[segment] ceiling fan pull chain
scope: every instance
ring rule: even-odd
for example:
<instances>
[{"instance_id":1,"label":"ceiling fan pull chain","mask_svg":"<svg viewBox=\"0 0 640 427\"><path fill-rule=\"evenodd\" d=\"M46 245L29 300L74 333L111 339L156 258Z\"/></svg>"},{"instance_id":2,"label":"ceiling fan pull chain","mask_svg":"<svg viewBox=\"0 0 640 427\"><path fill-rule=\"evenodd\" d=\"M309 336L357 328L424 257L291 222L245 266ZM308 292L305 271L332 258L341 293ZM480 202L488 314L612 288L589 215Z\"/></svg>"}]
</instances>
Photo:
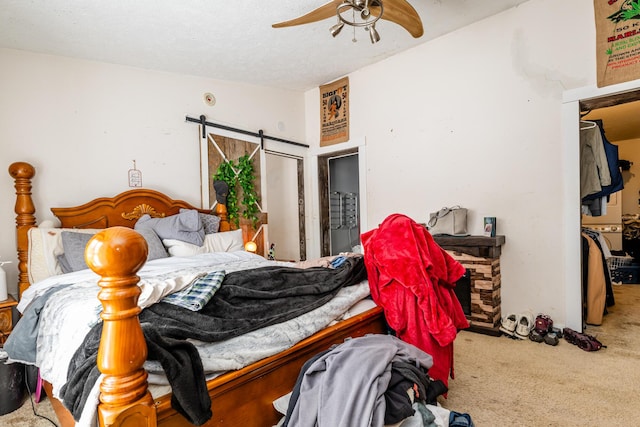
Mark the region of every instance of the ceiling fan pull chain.
<instances>
[{"instance_id":1,"label":"ceiling fan pull chain","mask_svg":"<svg viewBox=\"0 0 640 427\"><path fill-rule=\"evenodd\" d=\"M353 33L352 42L355 43L357 42L355 28L355 26L353 26ZM355 22L355 8L352 8L352 21Z\"/></svg>"}]
</instances>

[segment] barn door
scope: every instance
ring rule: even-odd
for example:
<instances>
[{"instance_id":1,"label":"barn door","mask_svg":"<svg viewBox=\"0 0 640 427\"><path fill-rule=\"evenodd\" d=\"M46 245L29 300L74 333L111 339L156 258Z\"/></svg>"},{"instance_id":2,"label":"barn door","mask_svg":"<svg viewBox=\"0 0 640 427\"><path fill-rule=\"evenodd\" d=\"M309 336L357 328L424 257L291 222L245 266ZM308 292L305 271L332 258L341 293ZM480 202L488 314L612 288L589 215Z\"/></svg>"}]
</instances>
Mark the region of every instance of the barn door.
<instances>
[{"instance_id":1,"label":"barn door","mask_svg":"<svg viewBox=\"0 0 640 427\"><path fill-rule=\"evenodd\" d=\"M206 166L202 172L206 177L208 191L203 191L203 196L207 194L208 208L213 208L216 203L216 195L213 185L213 177L221 163L232 161L235 165L242 156L249 155L252 161L255 177L254 186L257 194L259 214L259 221L254 225L251 220L242 217L243 206L240 202L242 198L242 189L238 188L237 199L239 203L239 226L243 231L243 238L245 242L251 240L255 241L258 247L256 253L265 256L267 255L266 236L267 213L263 210L261 205L263 190L262 186L263 180L264 158L259 141L253 142L210 133L206 137L206 153L207 159Z\"/></svg>"}]
</instances>

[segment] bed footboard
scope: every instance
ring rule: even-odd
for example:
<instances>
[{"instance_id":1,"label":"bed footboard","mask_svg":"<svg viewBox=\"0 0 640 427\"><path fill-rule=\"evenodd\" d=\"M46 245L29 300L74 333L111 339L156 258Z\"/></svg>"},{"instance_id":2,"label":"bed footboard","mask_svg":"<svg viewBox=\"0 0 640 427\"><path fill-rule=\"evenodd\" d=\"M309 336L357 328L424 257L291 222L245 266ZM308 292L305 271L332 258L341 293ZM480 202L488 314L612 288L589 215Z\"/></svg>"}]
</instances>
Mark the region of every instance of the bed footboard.
<instances>
[{"instance_id":1,"label":"bed footboard","mask_svg":"<svg viewBox=\"0 0 640 427\"><path fill-rule=\"evenodd\" d=\"M112 227L96 234L87 245L85 256L88 266L101 277L98 283L101 288L98 296L103 306L103 328L97 361L98 368L105 375L100 385L100 404L98 408L98 415L101 426L125 427L155 427L157 423L155 406L147 385L147 372L142 368L148 353L143 333L138 318L141 309L136 304L141 291L137 285L139 279L136 274L146 261L148 251L146 242L140 234L126 227Z\"/></svg>"}]
</instances>

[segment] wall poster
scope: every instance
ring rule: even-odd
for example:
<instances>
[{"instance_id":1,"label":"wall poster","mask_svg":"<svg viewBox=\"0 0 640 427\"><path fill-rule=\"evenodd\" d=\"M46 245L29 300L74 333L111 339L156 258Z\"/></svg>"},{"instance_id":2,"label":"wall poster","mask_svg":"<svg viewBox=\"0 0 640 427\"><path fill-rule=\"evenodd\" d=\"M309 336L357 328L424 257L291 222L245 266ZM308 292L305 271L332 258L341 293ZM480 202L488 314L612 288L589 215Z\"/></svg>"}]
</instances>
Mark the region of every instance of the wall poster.
<instances>
[{"instance_id":1,"label":"wall poster","mask_svg":"<svg viewBox=\"0 0 640 427\"><path fill-rule=\"evenodd\" d=\"M640 0L594 0L596 34L597 87L601 87L633 80L640 78Z\"/></svg>"},{"instance_id":2,"label":"wall poster","mask_svg":"<svg viewBox=\"0 0 640 427\"><path fill-rule=\"evenodd\" d=\"M321 125L320 146L326 146L342 142L349 141L349 87L348 76L344 78L320 87L320 113Z\"/></svg>"}]
</instances>

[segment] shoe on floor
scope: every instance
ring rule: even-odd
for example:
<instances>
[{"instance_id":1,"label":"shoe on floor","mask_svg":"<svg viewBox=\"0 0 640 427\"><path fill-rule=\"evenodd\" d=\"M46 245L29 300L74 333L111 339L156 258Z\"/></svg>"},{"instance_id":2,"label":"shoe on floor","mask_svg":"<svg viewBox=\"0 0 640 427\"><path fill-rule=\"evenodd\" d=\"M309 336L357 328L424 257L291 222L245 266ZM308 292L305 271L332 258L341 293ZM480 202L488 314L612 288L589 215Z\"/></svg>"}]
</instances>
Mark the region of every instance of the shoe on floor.
<instances>
[{"instance_id":1,"label":"shoe on floor","mask_svg":"<svg viewBox=\"0 0 640 427\"><path fill-rule=\"evenodd\" d=\"M547 315L543 314L539 314L536 318L534 328L539 334L543 336L552 331L553 327L553 320Z\"/></svg>"},{"instance_id":2,"label":"shoe on floor","mask_svg":"<svg viewBox=\"0 0 640 427\"><path fill-rule=\"evenodd\" d=\"M554 326L550 332L552 332L556 334L556 335L559 339L563 338L563 333L561 329Z\"/></svg>"},{"instance_id":3,"label":"shoe on floor","mask_svg":"<svg viewBox=\"0 0 640 427\"><path fill-rule=\"evenodd\" d=\"M533 328L534 321L532 315L528 314L521 314L517 323L515 334L517 338L523 339L527 339L530 333Z\"/></svg>"},{"instance_id":4,"label":"shoe on floor","mask_svg":"<svg viewBox=\"0 0 640 427\"><path fill-rule=\"evenodd\" d=\"M547 344L554 346L558 345L559 339L555 332L548 332L544 337L544 342Z\"/></svg>"},{"instance_id":5,"label":"shoe on floor","mask_svg":"<svg viewBox=\"0 0 640 427\"><path fill-rule=\"evenodd\" d=\"M507 335L512 336L514 335L516 329L518 318L516 314L509 314L508 316L502 319L501 323L500 330Z\"/></svg>"},{"instance_id":6,"label":"shoe on floor","mask_svg":"<svg viewBox=\"0 0 640 427\"><path fill-rule=\"evenodd\" d=\"M530 333L529 334L529 339L532 341L539 343L543 342L545 338L544 336L538 333L536 329L532 329Z\"/></svg>"}]
</instances>

